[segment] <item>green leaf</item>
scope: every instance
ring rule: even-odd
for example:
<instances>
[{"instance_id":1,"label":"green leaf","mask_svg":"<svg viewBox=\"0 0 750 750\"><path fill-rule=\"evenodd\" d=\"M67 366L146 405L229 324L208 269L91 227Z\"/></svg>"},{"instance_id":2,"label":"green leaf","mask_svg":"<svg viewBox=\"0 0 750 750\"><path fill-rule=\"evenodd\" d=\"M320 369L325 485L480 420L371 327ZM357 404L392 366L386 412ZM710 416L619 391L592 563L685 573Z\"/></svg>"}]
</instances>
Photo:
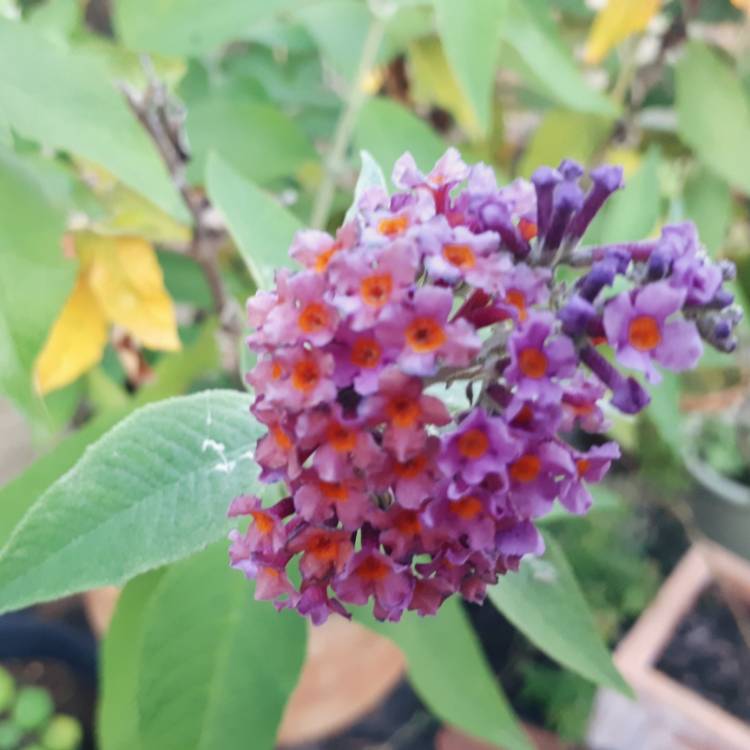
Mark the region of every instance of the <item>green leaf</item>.
<instances>
[{"instance_id":1,"label":"green leaf","mask_svg":"<svg viewBox=\"0 0 750 750\"><path fill-rule=\"evenodd\" d=\"M211 153L208 158L206 187L211 201L223 213L230 231L246 264L259 288L270 288L273 284L274 270L280 266L291 264L288 254L288 249L296 231L302 228L300 222L271 195L243 177L217 154Z\"/></svg>"},{"instance_id":2,"label":"green leaf","mask_svg":"<svg viewBox=\"0 0 750 750\"><path fill-rule=\"evenodd\" d=\"M623 242L646 238L654 229L661 215L659 175L660 156L658 150L653 148L648 153L639 170L624 188L611 197L594 220L585 235L583 241L588 244Z\"/></svg>"},{"instance_id":3,"label":"green leaf","mask_svg":"<svg viewBox=\"0 0 750 750\"><path fill-rule=\"evenodd\" d=\"M33 390L32 374L34 363L52 325L72 287L77 265L64 257L61 243L66 216L45 194L43 187L21 159L0 145L0 391L8 396L27 412L39 415L43 406Z\"/></svg>"},{"instance_id":4,"label":"green leaf","mask_svg":"<svg viewBox=\"0 0 750 750\"><path fill-rule=\"evenodd\" d=\"M110 84L104 69L89 58L77 56L74 52L58 47L24 24L0 20L0 99L3 103L3 114L21 135L57 149L68 151L95 162L179 220L188 220L187 211L168 177L166 169L148 136L128 109L124 99Z\"/></svg>"},{"instance_id":5,"label":"green leaf","mask_svg":"<svg viewBox=\"0 0 750 750\"><path fill-rule=\"evenodd\" d=\"M487 664L476 635L457 598L453 597L445 602L435 617L420 618L414 613L407 613L399 624L377 622L365 609L357 610L355 616L364 624L394 641L403 651L407 659L410 682L427 707L441 720L479 739L500 745L511 750L528 750L530 746L519 726L500 685Z\"/></svg>"},{"instance_id":6,"label":"green leaf","mask_svg":"<svg viewBox=\"0 0 750 750\"><path fill-rule=\"evenodd\" d=\"M101 645L100 674L100 698L98 707L97 728L98 743L102 750L142 750L138 730L137 695L140 662L138 658L142 649L143 623L148 605L166 569L159 569L137 577L128 583L120 595L113 617Z\"/></svg>"},{"instance_id":7,"label":"green leaf","mask_svg":"<svg viewBox=\"0 0 750 750\"><path fill-rule=\"evenodd\" d=\"M154 380L143 387L125 407L106 413L99 414L81 428L59 442L51 452L39 458L21 475L0 489L0 548L6 543L15 527L29 509L49 486L73 466L88 446L100 437L135 408L157 400L182 393L198 377L215 368L218 361L218 352L214 334L216 325L209 320L197 341L179 352L163 357L154 369Z\"/></svg>"},{"instance_id":8,"label":"green leaf","mask_svg":"<svg viewBox=\"0 0 750 750\"><path fill-rule=\"evenodd\" d=\"M192 156L188 174L192 182L202 183L209 150L214 150L244 176L261 183L293 174L307 161L316 159L315 151L302 130L286 115L274 105L223 94L215 94L198 100L189 108L186 125Z\"/></svg>"},{"instance_id":9,"label":"green leaf","mask_svg":"<svg viewBox=\"0 0 750 750\"><path fill-rule=\"evenodd\" d=\"M143 0L119 0L114 5L116 28L126 45L132 49L162 53L166 55L196 57L210 53L231 40L248 38L257 24L272 17L281 11L294 7L301 0L223 0L219 2L207 2L203 0L162 0L149 6L148 12L144 12Z\"/></svg>"},{"instance_id":10,"label":"green leaf","mask_svg":"<svg viewBox=\"0 0 750 750\"><path fill-rule=\"evenodd\" d=\"M706 45L699 42L690 42L676 67L676 107L678 119L678 133L682 140L693 149L709 169L746 194L750 194L750 151L747 147L750 137L750 100L737 73Z\"/></svg>"},{"instance_id":11,"label":"green leaf","mask_svg":"<svg viewBox=\"0 0 750 750\"><path fill-rule=\"evenodd\" d=\"M523 561L518 572L503 576L499 583L489 589L489 598L502 614L538 648L559 663L598 684L630 694L629 688L613 665L611 658L596 629L592 614L561 548L548 533L544 535L547 549L543 558L528 557Z\"/></svg>"},{"instance_id":12,"label":"green leaf","mask_svg":"<svg viewBox=\"0 0 750 750\"><path fill-rule=\"evenodd\" d=\"M325 59L337 73L350 83L354 81L358 68L362 49L371 21L371 17L366 4L352 0L326 0L326 2L318 2L296 11L295 17L299 19L318 45Z\"/></svg>"},{"instance_id":13,"label":"green leaf","mask_svg":"<svg viewBox=\"0 0 750 750\"><path fill-rule=\"evenodd\" d=\"M365 191L371 188L382 188L386 193L388 192L386 179L380 166L375 160L369 152L363 149L360 153L361 169L356 183L354 197L353 201L345 216L345 222L351 221L356 214L358 204L360 199Z\"/></svg>"},{"instance_id":14,"label":"green leaf","mask_svg":"<svg viewBox=\"0 0 750 750\"><path fill-rule=\"evenodd\" d=\"M706 168L702 168L693 173L685 186L684 197L686 218L695 222L701 240L714 256L720 251L724 243L730 225L732 202L731 191L726 181L709 172Z\"/></svg>"},{"instance_id":15,"label":"green leaf","mask_svg":"<svg viewBox=\"0 0 750 750\"><path fill-rule=\"evenodd\" d=\"M446 56L460 85L472 106L475 120L471 131L474 136L485 136L490 129L492 116L492 100L499 48L499 33L507 5L506 0L475 0L469 3L458 3L453 0L434 0L437 26Z\"/></svg>"},{"instance_id":16,"label":"green leaf","mask_svg":"<svg viewBox=\"0 0 750 750\"><path fill-rule=\"evenodd\" d=\"M139 727L143 750L241 750L273 747L276 733L287 698L295 686L305 653L306 623L295 611L278 612L267 602L256 602L245 576L228 568L227 547L223 542L167 570L147 604L142 623L142 646L139 657L138 696Z\"/></svg>"},{"instance_id":17,"label":"green leaf","mask_svg":"<svg viewBox=\"0 0 750 750\"><path fill-rule=\"evenodd\" d=\"M549 10L541 0L508 0L509 6L506 22L501 25L501 36L505 42L516 54L524 75L551 99L558 102L568 109L611 117L617 116L617 107L608 98L590 87L575 62L568 46L560 39L555 23L549 15Z\"/></svg>"},{"instance_id":18,"label":"green leaf","mask_svg":"<svg viewBox=\"0 0 750 750\"><path fill-rule=\"evenodd\" d=\"M399 104L385 98L375 98L368 101L362 108L354 134L354 143L358 149L368 151L373 157L388 172L398 158L406 151L410 151L421 168L429 169L445 151L446 145L428 125Z\"/></svg>"},{"instance_id":19,"label":"green leaf","mask_svg":"<svg viewBox=\"0 0 750 750\"><path fill-rule=\"evenodd\" d=\"M411 97L419 107L429 107L436 105L450 112L461 127L469 133L476 133L477 124L475 111L459 83L447 60L440 40L435 37L419 38L409 45L408 53L410 92Z\"/></svg>"},{"instance_id":20,"label":"green leaf","mask_svg":"<svg viewBox=\"0 0 750 750\"><path fill-rule=\"evenodd\" d=\"M23 519L0 554L0 612L104 585L119 585L138 574L189 555L221 537L227 531L226 509L233 496L253 489L258 473L251 453L261 429L248 415L249 396L233 391L208 391L194 395L167 400L144 408L126 418L91 447L73 469L52 485Z\"/></svg>"},{"instance_id":21,"label":"green leaf","mask_svg":"<svg viewBox=\"0 0 750 750\"><path fill-rule=\"evenodd\" d=\"M535 131L525 151L519 170L521 176L530 177L536 168L543 165L555 166L564 158L573 158L587 165L605 139L610 129L610 124L607 119L594 115L566 110L552 110L545 114L540 124Z\"/></svg>"}]
</instances>

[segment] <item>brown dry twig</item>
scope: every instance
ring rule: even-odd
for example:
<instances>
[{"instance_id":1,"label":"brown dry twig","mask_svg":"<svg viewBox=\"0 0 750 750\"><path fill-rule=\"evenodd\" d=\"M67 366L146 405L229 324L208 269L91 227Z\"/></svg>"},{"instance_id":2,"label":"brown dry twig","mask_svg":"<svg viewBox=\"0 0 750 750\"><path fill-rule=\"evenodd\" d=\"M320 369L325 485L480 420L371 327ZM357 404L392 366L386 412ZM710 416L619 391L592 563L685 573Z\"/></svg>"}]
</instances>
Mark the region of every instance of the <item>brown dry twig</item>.
<instances>
[{"instance_id":1,"label":"brown dry twig","mask_svg":"<svg viewBox=\"0 0 750 750\"><path fill-rule=\"evenodd\" d=\"M235 338L241 333L241 317L239 307L227 291L220 273L218 258L218 250L226 240L226 230L216 227L216 222L211 220L212 207L203 191L190 186L185 175L190 156L184 132L185 109L171 98L164 83L158 77L149 56L143 56L141 60L148 84L143 92L123 82L120 87L131 109L151 137L166 166L175 187L181 195L190 213L193 223L191 240L188 246L180 250L199 264L205 277L212 296L215 311L219 317L222 331Z\"/></svg>"}]
</instances>

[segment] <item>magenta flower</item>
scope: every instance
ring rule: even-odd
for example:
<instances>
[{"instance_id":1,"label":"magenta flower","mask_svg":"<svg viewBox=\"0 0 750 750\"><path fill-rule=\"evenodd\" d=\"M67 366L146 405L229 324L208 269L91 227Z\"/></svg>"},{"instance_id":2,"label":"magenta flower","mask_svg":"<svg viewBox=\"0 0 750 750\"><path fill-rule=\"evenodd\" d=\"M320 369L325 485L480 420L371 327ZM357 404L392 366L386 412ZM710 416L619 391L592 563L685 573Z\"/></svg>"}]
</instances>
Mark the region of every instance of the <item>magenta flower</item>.
<instances>
[{"instance_id":1,"label":"magenta flower","mask_svg":"<svg viewBox=\"0 0 750 750\"><path fill-rule=\"evenodd\" d=\"M702 354L703 348L695 323L680 317L667 320L682 309L687 293L683 290L674 289L668 282L651 283L635 293L623 292L605 304L603 322L608 341L615 351L619 362L628 367L644 372L651 382L659 382L661 377L654 366L654 361L671 370L678 371L693 368Z\"/></svg>"},{"instance_id":2,"label":"magenta flower","mask_svg":"<svg viewBox=\"0 0 750 750\"><path fill-rule=\"evenodd\" d=\"M379 619L398 620L410 602L413 589L413 583L406 566L396 564L387 556L373 549L364 549L352 556L345 573L334 580L333 589L343 601L355 604L365 604L370 598L374 598L374 606L379 615Z\"/></svg>"},{"instance_id":3,"label":"magenta flower","mask_svg":"<svg viewBox=\"0 0 750 750\"><path fill-rule=\"evenodd\" d=\"M534 524L559 502L569 513L585 513L592 503L588 485L601 481L620 451L614 442L580 451L568 442L577 429L599 434L607 428L603 403L632 415L649 405L649 393L637 379L622 372L623 365L657 378L656 364L679 371L695 365L704 340L723 352L734 349L740 313L725 285L735 274L732 264L711 262L690 225L666 226L658 240L579 248L579 240L606 199L622 185L621 169L604 166L591 171L589 189L582 189L583 167L569 160L501 188L487 165L467 167L453 148L426 175L408 154L398 161L392 177L399 190L391 196L380 186L363 191L351 219L334 234L306 229L295 236L290 253L304 271L278 270L274 290L257 292L246 308L252 332L246 341L258 358L246 379L254 393L251 415L267 429L253 451L262 483L279 484L280 502L265 508L258 497L243 494L230 505L230 517L249 516L248 528L230 532L230 563L256 582L254 595L322 623L332 614L349 617L345 604L373 603L374 617L395 622L407 610L430 616L454 593L479 604L501 576L514 574L525 556L543 554L544 541Z\"/></svg>"}]
</instances>

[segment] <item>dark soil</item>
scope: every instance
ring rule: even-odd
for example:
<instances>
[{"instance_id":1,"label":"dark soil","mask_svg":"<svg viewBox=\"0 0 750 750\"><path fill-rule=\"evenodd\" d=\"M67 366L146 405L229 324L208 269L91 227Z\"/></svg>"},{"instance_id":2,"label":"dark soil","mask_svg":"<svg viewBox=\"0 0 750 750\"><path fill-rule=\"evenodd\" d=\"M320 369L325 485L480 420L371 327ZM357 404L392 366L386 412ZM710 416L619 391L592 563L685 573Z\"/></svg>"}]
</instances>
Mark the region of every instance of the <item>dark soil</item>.
<instances>
[{"instance_id":1,"label":"dark soil","mask_svg":"<svg viewBox=\"0 0 750 750\"><path fill-rule=\"evenodd\" d=\"M681 684L693 690L708 700L745 721L750 721L750 651L744 641L737 624L718 587L714 584L701 595L692 611L684 618L657 664L657 668ZM744 613L750 620L750 606L745 604Z\"/></svg>"}]
</instances>

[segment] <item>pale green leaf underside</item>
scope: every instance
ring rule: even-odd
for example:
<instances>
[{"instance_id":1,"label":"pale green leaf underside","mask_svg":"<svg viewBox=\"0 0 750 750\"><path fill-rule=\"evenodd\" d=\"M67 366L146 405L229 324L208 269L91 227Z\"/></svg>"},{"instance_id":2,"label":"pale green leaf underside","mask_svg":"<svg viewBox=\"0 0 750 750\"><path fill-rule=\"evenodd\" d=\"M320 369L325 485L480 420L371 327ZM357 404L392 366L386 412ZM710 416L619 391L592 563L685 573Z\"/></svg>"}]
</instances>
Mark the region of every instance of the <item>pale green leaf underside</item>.
<instances>
[{"instance_id":1,"label":"pale green leaf underside","mask_svg":"<svg viewBox=\"0 0 750 750\"><path fill-rule=\"evenodd\" d=\"M0 554L0 612L107 584L122 584L135 575L185 557L223 536L227 532L226 509L233 496L255 488L258 473L252 453L261 428L248 415L249 395L231 391L208 391L194 395L171 399L144 407L124 420L88 449L79 463L53 485L30 510Z\"/></svg>"}]
</instances>

